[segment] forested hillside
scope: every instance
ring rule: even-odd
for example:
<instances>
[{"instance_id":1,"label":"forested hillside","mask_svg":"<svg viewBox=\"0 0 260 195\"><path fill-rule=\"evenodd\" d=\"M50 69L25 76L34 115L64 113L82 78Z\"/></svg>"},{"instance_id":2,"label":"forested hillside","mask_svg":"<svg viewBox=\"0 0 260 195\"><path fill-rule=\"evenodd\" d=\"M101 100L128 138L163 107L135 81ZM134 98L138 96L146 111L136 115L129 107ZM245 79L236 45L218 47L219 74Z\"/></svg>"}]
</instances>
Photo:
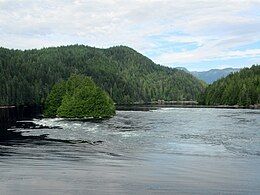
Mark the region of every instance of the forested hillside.
<instances>
[{"instance_id":1,"label":"forested hillside","mask_svg":"<svg viewBox=\"0 0 260 195\"><path fill-rule=\"evenodd\" d=\"M195 100L204 88L204 84L191 75L179 70L161 66L154 63L151 60L130 48L122 46L114 47L107 49L101 49L80 45L73 45L67 46L28 50L23 51L0 48L0 105L17 105L42 104L47 96L52 86L58 82L69 78L71 74L82 74L92 77L95 83L108 92L108 93L116 103L147 102L160 99L169 100Z\"/></svg>"},{"instance_id":2,"label":"forested hillside","mask_svg":"<svg viewBox=\"0 0 260 195\"><path fill-rule=\"evenodd\" d=\"M205 93L202 98L202 102L208 105L237 105L246 106L260 103L260 65L254 65L250 68L245 68L236 73L232 73L225 78L219 80L210 85L206 88Z\"/></svg>"}]
</instances>

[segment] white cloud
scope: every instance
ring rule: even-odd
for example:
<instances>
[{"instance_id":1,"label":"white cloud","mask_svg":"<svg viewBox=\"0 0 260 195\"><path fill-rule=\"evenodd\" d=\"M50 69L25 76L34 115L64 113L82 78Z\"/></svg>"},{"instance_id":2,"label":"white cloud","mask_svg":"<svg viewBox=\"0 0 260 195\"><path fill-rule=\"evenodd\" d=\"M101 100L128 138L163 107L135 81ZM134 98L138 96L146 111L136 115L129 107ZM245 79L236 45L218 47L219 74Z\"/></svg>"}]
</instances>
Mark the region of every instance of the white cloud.
<instances>
[{"instance_id":1,"label":"white cloud","mask_svg":"<svg viewBox=\"0 0 260 195\"><path fill-rule=\"evenodd\" d=\"M0 45L5 47L26 49L27 48L38 48L49 46L72 44L77 43L90 45L100 47L107 47L115 45L128 45L143 53L157 53L158 56L150 56L157 62L163 64L171 64L212 60L227 58L248 57L259 56L259 47L252 49L248 48L243 51L239 51L237 47L258 42L260 37L260 16L258 12L260 8L260 1L246 0L215 0L209 1L203 0L191 1L175 0L85 0L0 0ZM173 46L178 43L194 43L199 47L191 51L187 49L181 52L172 50L167 51L169 46ZM153 39L154 36L159 38L159 42Z\"/></svg>"},{"instance_id":2,"label":"white cloud","mask_svg":"<svg viewBox=\"0 0 260 195\"><path fill-rule=\"evenodd\" d=\"M232 51L224 52L216 50L214 51L216 52L209 52L205 50L201 51L199 50L193 51L195 52L190 51L171 53L165 53L159 56L156 60L156 62L163 62L166 64L170 64L174 61L176 63L180 63L180 64L184 63L197 62L201 61L201 62L217 60L225 60L235 58L249 58L247 57L254 58L260 55L260 49L251 49L243 51L236 50L238 51Z\"/></svg>"}]
</instances>

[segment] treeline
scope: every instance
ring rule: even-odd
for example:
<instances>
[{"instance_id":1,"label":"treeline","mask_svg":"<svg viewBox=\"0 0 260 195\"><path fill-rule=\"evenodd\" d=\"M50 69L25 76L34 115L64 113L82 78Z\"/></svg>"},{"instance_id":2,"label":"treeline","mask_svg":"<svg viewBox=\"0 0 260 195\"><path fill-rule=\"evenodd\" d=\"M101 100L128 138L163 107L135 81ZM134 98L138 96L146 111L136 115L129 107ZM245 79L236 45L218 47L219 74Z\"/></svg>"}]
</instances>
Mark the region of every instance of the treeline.
<instances>
[{"instance_id":1,"label":"treeline","mask_svg":"<svg viewBox=\"0 0 260 195\"><path fill-rule=\"evenodd\" d=\"M189 74L179 70L161 66L154 63L151 60L130 48L122 46L114 47L107 49L101 49L80 45L73 45L71 46L66 46L20 51L22 50L12 50L4 48L0 48L0 105L19 105L42 104L45 100L50 90L54 84L63 80L67 80L71 74L82 74L91 77L97 85L104 89L112 98L117 103L149 102L157 99L172 100L196 100L205 87L204 83Z\"/></svg>"},{"instance_id":2,"label":"treeline","mask_svg":"<svg viewBox=\"0 0 260 195\"><path fill-rule=\"evenodd\" d=\"M225 78L216 81L212 84L207 87L204 94L201 97L201 103L208 105L234 105L247 106L256 104L260 104L260 65L254 65L250 68L245 68L235 73L231 74Z\"/></svg>"}]
</instances>

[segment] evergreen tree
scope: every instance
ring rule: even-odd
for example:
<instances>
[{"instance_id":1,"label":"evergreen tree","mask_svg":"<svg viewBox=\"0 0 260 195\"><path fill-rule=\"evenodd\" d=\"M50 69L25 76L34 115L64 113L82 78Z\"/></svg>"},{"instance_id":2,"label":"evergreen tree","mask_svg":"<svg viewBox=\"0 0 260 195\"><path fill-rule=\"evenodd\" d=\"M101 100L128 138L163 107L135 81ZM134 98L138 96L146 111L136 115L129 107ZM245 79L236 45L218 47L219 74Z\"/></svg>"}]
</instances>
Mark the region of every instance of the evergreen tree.
<instances>
[{"instance_id":1,"label":"evergreen tree","mask_svg":"<svg viewBox=\"0 0 260 195\"><path fill-rule=\"evenodd\" d=\"M53 117L57 116L67 118L91 118L89 117L98 118L105 118L115 115L115 107L113 102L106 92L105 92L99 87L88 77L81 75L72 75L66 82L62 82L55 84L47 98L44 113L46 117Z\"/></svg>"}]
</instances>

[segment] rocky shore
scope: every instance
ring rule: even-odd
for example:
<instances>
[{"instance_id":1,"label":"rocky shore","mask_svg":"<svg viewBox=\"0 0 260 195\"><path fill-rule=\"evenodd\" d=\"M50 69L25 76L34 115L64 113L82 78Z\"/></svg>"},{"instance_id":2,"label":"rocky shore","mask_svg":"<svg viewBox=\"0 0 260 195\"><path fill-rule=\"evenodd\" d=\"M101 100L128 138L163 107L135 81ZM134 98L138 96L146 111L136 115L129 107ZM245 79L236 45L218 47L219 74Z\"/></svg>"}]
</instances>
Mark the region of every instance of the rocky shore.
<instances>
[{"instance_id":1,"label":"rocky shore","mask_svg":"<svg viewBox=\"0 0 260 195\"><path fill-rule=\"evenodd\" d=\"M12 126L16 121L24 119L27 119L38 116L41 112L41 107L39 106L33 105L35 106L1 106L0 109L0 137L3 132L4 131Z\"/></svg>"}]
</instances>

